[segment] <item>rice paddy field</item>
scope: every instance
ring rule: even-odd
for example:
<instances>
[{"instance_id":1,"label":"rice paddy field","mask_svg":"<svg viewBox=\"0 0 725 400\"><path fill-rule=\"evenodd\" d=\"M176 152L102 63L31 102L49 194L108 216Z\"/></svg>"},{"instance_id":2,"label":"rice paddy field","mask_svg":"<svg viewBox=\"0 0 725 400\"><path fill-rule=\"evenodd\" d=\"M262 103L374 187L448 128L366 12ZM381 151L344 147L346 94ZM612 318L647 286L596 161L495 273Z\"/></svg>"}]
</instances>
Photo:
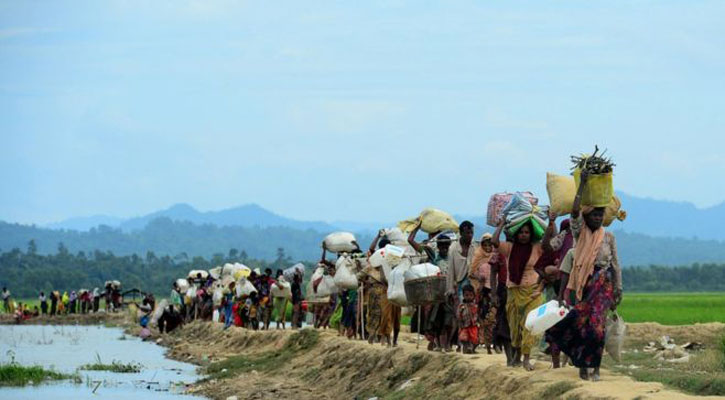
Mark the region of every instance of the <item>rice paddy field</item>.
<instances>
[{"instance_id":1,"label":"rice paddy field","mask_svg":"<svg viewBox=\"0 0 725 400\"><path fill-rule=\"evenodd\" d=\"M626 322L656 322L666 325L685 325L697 323L716 322L725 322L725 293L625 293L622 303L617 310Z\"/></svg>"}]
</instances>

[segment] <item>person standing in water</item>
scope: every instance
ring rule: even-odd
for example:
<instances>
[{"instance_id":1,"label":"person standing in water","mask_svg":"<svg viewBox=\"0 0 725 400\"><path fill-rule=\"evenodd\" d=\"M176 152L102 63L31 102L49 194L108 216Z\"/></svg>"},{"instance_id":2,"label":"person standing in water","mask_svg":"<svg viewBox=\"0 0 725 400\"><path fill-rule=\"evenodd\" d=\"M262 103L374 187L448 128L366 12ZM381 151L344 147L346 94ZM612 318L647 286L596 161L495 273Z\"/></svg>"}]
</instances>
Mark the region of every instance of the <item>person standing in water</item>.
<instances>
[{"instance_id":1,"label":"person standing in water","mask_svg":"<svg viewBox=\"0 0 725 400\"><path fill-rule=\"evenodd\" d=\"M47 299L45 293L41 291L39 296L39 300L41 308L41 314L45 316L48 312L48 304Z\"/></svg>"},{"instance_id":2,"label":"person standing in water","mask_svg":"<svg viewBox=\"0 0 725 400\"><path fill-rule=\"evenodd\" d=\"M98 286L93 291L93 312L96 313L99 311L100 301L100 297L101 297Z\"/></svg>"},{"instance_id":3,"label":"person standing in water","mask_svg":"<svg viewBox=\"0 0 725 400\"><path fill-rule=\"evenodd\" d=\"M3 307L5 313L10 313L12 312L11 303L11 294L7 287L3 287L2 293Z\"/></svg>"},{"instance_id":4,"label":"person standing in water","mask_svg":"<svg viewBox=\"0 0 725 400\"><path fill-rule=\"evenodd\" d=\"M53 290L50 294L51 305L50 306L50 314L51 316L55 316L57 312L57 309L60 296L59 292Z\"/></svg>"}]
</instances>

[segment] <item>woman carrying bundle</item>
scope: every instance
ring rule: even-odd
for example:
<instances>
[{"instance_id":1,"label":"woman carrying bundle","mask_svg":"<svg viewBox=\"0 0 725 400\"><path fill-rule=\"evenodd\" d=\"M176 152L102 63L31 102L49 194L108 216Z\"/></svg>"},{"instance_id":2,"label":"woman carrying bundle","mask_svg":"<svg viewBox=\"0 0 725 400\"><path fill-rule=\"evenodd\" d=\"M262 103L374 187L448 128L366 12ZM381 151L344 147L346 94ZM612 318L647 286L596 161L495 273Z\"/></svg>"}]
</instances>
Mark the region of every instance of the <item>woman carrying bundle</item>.
<instances>
[{"instance_id":1,"label":"woman carrying bundle","mask_svg":"<svg viewBox=\"0 0 725 400\"><path fill-rule=\"evenodd\" d=\"M529 330L525 329L525 321L529 312L542 304L542 295L537 290L538 273L533 269L542 253L542 247L540 243L535 243L533 226L531 221L525 223L514 232L510 232L513 236L513 243L508 242L500 243L500 237L506 222L502 219L493 236L492 243L507 260L508 267L506 312L510 329L511 341L511 354L507 354L507 366L522 366L527 370L531 372L534 368L530 361L531 350L536 340ZM522 354L524 358L522 363L521 358Z\"/></svg>"},{"instance_id":2,"label":"woman carrying bundle","mask_svg":"<svg viewBox=\"0 0 725 400\"><path fill-rule=\"evenodd\" d=\"M372 277L370 282L374 285L370 288L370 303L369 307L373 307L372 311L377 312L379 307L380 316L377 334L383 345L392 346L397 346L397 340L400 332L401 324L402 308L388 300L387 296L388 282L382 271L380 271L381 283ZM386 235L385 230L381 229L370 245L368 253L368 258L378 249L385 248L390 242ZM374 323L375 316L371 315L368 321ZM373 335L371 333L371 340Z\"/></svg>"},{"instance_id":3,"label":"woman carrying bundle","mask_svg":"<svg viewBox=\"0 0 725 400\"><path fill-rule=\"evenodd\" d=\"M276 297L273 301L273 312L276 318L276 329L285 329L286 321L286 313L288 301L286 297ZM285 283L284 275L282 270L278 269L276 273L275 279L273 284L276 288L280 290L284 290L283 284Z\"/></svg>"},{"instance_id":4,"label":"woman carrying bundle","mask_svg":"<svg viewBox=\"0 0 725 400\"><path fill-rule=\"evenodd\" d=\"M481 237L480 244L476 249L469 274L470 281L476 292L478 303L482 334L479 335L480 341L486 348L488 354L490 354L494 343L494 330L496 323L497 309L492 303L492 289L497 289L492 278L492 270L497 270L502 263L505 264L505 261L498 251L495 250L492 243L492 234L486 233Z\"/></svg>"},{"instance_id":5,"label":"woman carrying bundle","mask_svg":"<svg viewBox=\"0 0 725 400\"><path fill-rule=\"evenodd\" d=\"M575 248L567 254L561 268L561 284L558 298L561 303L570 293L574 298L574 307L564 319L547 331L546 336L548 342L553 344L570 357L574 365L580 369L580 377L585 380L590 378L588 369L592 368L591 380L596 381L600 379L600 365L605 342L605 323L608 309L615 310L622 297L622 280L614 235L603 228L604 208L581 207L582 193L588 179L587 171L582 171L581 183L574 202L571 215L571 229L576 242Z\"/></svg>"}]
</instances>

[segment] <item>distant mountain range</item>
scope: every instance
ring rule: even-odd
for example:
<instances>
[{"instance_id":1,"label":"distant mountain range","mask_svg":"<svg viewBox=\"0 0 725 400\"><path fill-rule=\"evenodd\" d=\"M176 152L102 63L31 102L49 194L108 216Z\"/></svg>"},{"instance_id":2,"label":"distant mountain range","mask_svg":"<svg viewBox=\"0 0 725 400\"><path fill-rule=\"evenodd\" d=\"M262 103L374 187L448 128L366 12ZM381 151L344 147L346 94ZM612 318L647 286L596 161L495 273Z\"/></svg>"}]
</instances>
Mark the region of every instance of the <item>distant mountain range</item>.
<instances>
[{"instance_id":1,"label":"distant mountain range","mask_svg":"<svg viewBox=\"0 0 725 400\"><path fill-rule=\"evenodd\" d=\"M397 221L366 222L346 221L301 221L281 216L254 204L249 204L218 211L201 212L187 204L176 204L166 209L154 212L144 216L127 219L104 215L72 218L56 223L46 225L47 228L83 231L102 225L120 229L126 233L144 229L149 222L161 217L169 218L173 221L187 221L197 224L211 224L220 227L284 227L301 230L311 230L322 232L341 230L370 234L382 227L394 226ZM658 237L685 238L695 238L711 240L725 240L725 229L722 229L720 222L725 220L725 203L706 209L698 209L692 203L664 201L635 197L620 192L618 194L628 215L627 221L614 223L612 229ZM477 232L490 231L490 227L485 227L485 216L467 215L453 215L458 220L470 219L476 226Z\"/></svg>"},{"instance_id":2,"label":"distant mountain range","mask_svg":"<svg viewBox=\"0 0 725 400\"><path fill-rule=\"evenodd\" d=\"M722 226L722 222L725 221L725 202L711 208L699 209L689 202L674 202L635 197L622 193L618 193L623 205L623 209L629 214L625 221L615 223L616 228L629 232L638 233L659 237L697 238L702 239L725 240L725 230Z\"/></svg>"},{"instance_id":3,"label":"distant mountain range","mask_svg":"<svg viewBox=\"0 0 725 400\"><path fill-rule=\"evenodd\" d=\"M103 225L113 228L119 228L125 232L130 232L142 230L152 221L159 218L168 218L174 221L187 221L196 224L211 224L221 227L229 226L252 227L285 227L302 230L312 229L321 232L337 229L326 222L309 221L300 221L280 216L269 211L255 204L249 204L223 210L203 212L197 210L189 204L180 203L163 210L157 211L143 216L125 219L103 215L71 218L63 221L46 225L47 228L85 231Z\"/></svg>"}]
</instances>

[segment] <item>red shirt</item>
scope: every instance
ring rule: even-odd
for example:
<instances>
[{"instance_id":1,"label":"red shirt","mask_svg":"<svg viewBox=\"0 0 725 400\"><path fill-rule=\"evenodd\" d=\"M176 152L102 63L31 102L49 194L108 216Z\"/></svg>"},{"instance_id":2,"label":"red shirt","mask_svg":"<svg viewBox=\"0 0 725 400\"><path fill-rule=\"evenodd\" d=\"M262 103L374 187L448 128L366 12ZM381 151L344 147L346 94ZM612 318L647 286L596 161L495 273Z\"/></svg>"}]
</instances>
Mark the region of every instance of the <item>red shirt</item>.
<instances>
[{"instance_id":1,"label":"red shirt","mask_svg":"<svg viewBox=\"0 0 725 400\"><path fill-rule=\"evenodd\" d=\"M496 260L495 262L496 266L492 265L492 268L497 266L497 277L498 283L502 285L506 285L507 281L507 271L508 273L507 263L505 258L502 254L497 252Z\"/></svg>"}]
</instances>

